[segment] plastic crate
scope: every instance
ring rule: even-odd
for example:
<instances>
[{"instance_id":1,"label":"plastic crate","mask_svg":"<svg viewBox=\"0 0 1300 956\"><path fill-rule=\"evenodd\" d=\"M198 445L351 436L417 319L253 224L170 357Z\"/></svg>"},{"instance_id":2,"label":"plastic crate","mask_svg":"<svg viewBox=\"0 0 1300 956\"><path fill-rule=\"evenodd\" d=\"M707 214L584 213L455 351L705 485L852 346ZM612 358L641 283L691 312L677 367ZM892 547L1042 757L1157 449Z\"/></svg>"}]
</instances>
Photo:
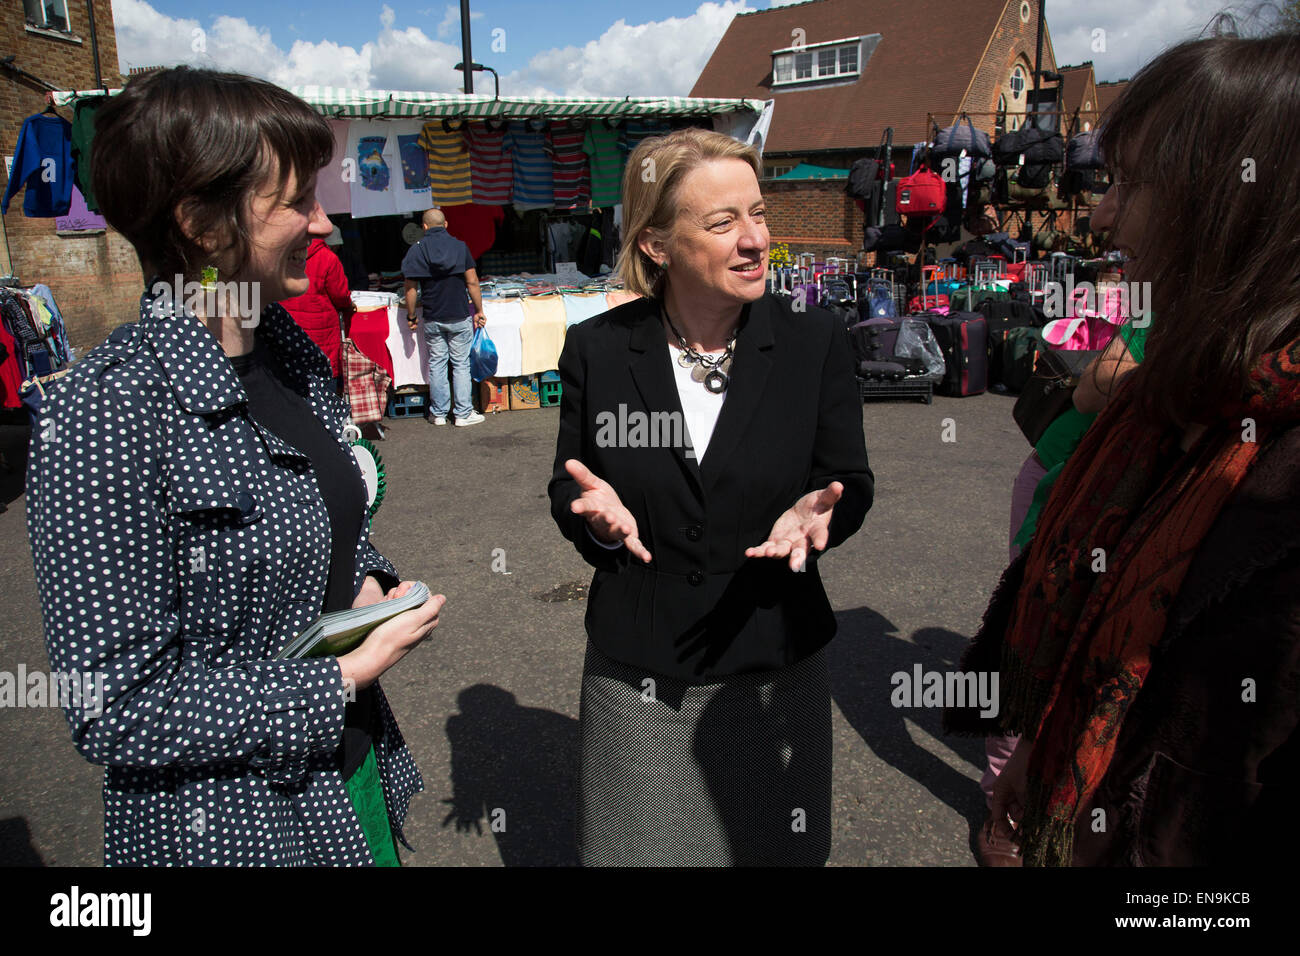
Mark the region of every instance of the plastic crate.
<instances>
[{"instance_id":1,"label":"plastic crate","mask_svg":"<svg viewBox=\"0 0 1300 956\"><path fill-rule=\"evenodd\" d=\"M911 376L897 382L868 381L859 377L858 382L861 396L864 401L870 399L900 399L921 398L927 405L932 404L933 384L927 376Z\"/></svg>"},{"instance_id":2,"label":"plastic crate","mask_svg":"<svg viewBox=\"0 0 1300 956\"><path fill-rule=\"evenodd\" d=\"M540 374L538 383L540 407L551 407L559 405L561 401L562 391L561 381L558 371L549 371Z\"/></svg>"},{"instance_id":3,"label":"plastic crate","mask_svg":"<svg viewBox=\"0 0 1300 956\"><path fill-rule=\"evenodd\" d=\"M386 412L386 416L390 418L401 418L422 416L426 413L429 402L429 396L422 392L395 393L389 400Z\"/></svg>"}]
</instances>

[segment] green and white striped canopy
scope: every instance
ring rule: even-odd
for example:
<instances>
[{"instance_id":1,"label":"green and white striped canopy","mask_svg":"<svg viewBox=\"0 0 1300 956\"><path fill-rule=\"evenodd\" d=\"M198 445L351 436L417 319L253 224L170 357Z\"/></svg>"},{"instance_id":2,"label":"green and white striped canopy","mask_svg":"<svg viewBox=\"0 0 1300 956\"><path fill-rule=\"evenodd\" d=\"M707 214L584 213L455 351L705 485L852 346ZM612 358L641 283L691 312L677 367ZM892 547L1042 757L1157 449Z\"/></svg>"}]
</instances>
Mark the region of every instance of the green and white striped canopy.
<instances>
[{"instance_id":1,"label":"green and white striped canopy","mask_svg":"<svg viewBox=\"0 0 1300 956\"><path fill-rule=\"evenodd\" d=\"M762 100L748 99L669 97L503 97L499 99L483 94L453 94L411 91L374 91L321 86L296 86L289 89L323 115L339 118L378 118L433 117L451 118L536 117L556 118L648 115L673 116L748 111L760 114L765 106ZM66 106L82 98L104 94L100 91L65 91L52 94L56 105ZM108 90L110 96L121 91Z\"/></svg>"}]
</instances>

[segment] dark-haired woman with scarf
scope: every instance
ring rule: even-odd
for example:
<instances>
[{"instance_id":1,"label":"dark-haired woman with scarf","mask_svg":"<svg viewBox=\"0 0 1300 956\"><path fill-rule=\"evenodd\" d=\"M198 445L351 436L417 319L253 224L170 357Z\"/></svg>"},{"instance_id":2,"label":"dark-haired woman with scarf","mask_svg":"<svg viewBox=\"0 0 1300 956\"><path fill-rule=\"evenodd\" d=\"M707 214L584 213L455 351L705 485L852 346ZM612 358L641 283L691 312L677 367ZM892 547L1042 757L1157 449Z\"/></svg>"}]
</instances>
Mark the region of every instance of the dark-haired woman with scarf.
<instances>
[{"instance_id":1,"label":"dark-haired woman with scarf","mask_svg":"<svg viewBox=\"0 0 1300 956\"><path fill-rule=\"evenodd\" d=\"M996 725L977 729L1023 735L994 790L993 815L1016 832L1026 865L1230 865L1289 860L1300 841L1293 805L1300 776L1300 742L1296 735L1300 682L1300 228L1300 181L1293 166L1300 142L1300 33L1249 39L1225 36L1184 43L1158 57L1134 78L1106 121L1102 142L1116 180L1092 219L1130 259L1130 278L1149 283L1154 314L1143 364L1126 377L1065 467L1039 519L1035 538L1002 577L964 667L1000 671L1004 697ZM949 728L974 731L979 723L966 711L949 711Z\"/></svg>"}]
</instances>

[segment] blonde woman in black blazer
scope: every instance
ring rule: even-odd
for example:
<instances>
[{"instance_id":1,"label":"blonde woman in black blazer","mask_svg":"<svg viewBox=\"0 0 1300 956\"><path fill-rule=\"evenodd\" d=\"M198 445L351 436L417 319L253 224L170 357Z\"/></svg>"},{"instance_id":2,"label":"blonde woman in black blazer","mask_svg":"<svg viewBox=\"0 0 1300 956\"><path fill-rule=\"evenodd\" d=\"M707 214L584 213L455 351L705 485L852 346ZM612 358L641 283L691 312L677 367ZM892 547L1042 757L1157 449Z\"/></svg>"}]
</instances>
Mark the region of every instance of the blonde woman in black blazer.
<instances>
[{"instance_id":1,"label":"blonde woman in black blazer","mask_svg":"<svg viewBox=\"0 0 1300 956\"><path fill-rule=\"evenodd\" d=\"M768 236L755 149L721 134L689 128L643 142L630 157L624 179L625 242L618 266L627 288L646 296L570 328L560 363L564 397L550 497L557 526L595 569L585 622L589 640L583 680L580 854L584 865L824 864L830 845L830 705L824 649L837 627L817 571L818 555L857 531L874 496L847 336L829 313L766 294Z\"/></svg>"}]
</instances>

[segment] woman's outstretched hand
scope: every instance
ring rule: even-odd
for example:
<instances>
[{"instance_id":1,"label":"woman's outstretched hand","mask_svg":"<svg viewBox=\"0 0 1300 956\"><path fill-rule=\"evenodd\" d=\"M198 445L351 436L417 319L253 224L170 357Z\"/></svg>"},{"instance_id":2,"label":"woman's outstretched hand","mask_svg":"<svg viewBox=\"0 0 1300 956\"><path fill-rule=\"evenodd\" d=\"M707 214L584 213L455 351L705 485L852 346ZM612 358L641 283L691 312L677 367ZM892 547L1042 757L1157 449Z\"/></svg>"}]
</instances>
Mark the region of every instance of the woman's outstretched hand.
<instances>
[{"instance_id":1,"label":"woman's outstretched hand","mask_svg":"<svg viewBox=\"0 0 1300 956\"><path fill-rule=\"evenodd\" d=\"M754 547L746 549L745 557L774 558L788 558L791 571L801 570L811 549L823 551L829 541L829 526L834 505L839 501L843 493L844 485L836 480L824 489L807 493L777 519L766 541Z\"/></svg>"},{"instance_id":2,"label":"woman's outstretched hand","mask_svg":"<svg viewBox=\"0 0 1300 956\"><path fill-rule=\"evenodd\" d=\"M639 540L637 524L634 517L622 503L617 494L609 483L599 478L577 459L570 459L565 462L565 468L582 490L582 495L571 503L571 511L576 514L583 515L593 535L599 540L608 544L622 543L631 553L646 563L651 562L651 554Z\"/></svg>"}]
</instances>

